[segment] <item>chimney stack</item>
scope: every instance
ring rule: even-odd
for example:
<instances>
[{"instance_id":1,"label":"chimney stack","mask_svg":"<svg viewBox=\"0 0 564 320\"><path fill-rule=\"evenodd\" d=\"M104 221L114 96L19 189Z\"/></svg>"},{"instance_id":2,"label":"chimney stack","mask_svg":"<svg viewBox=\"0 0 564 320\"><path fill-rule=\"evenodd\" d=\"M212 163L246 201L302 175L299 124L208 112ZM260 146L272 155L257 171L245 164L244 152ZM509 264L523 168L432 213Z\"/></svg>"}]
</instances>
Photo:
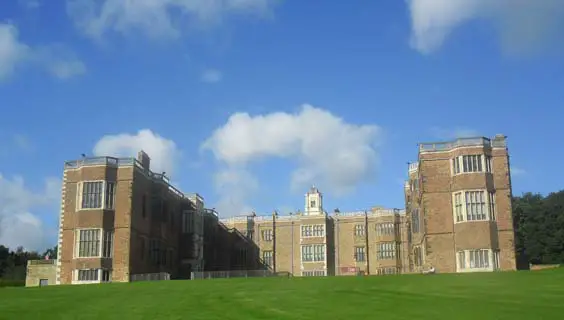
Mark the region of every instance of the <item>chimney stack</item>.
<instances>
[{"instance_id":1,"label":"chimney stack","mask_svg":"<svg viewBox=\"0 0 564 320\"><path fill-rule=\"evenodd\" d=\"M137 160L141 163L142 167L148 170L150 170L150 158L147 153L146 153L142 150L138 152Z\"/></svg>"}]
</instances>

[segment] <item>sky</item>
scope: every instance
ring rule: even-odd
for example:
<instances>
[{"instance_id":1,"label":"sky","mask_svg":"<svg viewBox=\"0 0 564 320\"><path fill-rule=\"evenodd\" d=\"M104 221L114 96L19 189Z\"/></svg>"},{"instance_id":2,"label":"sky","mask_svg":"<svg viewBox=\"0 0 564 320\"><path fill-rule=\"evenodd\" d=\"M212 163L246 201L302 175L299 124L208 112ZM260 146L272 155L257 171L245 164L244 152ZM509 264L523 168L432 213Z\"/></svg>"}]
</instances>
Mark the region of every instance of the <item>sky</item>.
<instances>
[{"instance_id":1,"label":"sky","mask_svg":"<svg viewBox=\"0 0 564 320\"><path fill-rule=\"evenodd\" d=\"M403 208L403 187L409 161L417 160L417 143L450 140L458 137L506 135L511 158L514 195L529 191L545 194L562 188L560 169L552 170L554 161L564 156L562 127L564 92L564 4L562 0L367 0L345 1L247 0L0 0L0 244L40 249L55 245L61 201L61 184L64 161L78 159L81 155L134 156L141 148L150 155L154 172L166 171L174 185L186 193L199 192L209 208L217 208L223 218L253 211L266 215L277 209L281 214L303 210L305 193L312 184L323 192L325 210L355 211L377 206Z\"/></svg>"}]
</instances>

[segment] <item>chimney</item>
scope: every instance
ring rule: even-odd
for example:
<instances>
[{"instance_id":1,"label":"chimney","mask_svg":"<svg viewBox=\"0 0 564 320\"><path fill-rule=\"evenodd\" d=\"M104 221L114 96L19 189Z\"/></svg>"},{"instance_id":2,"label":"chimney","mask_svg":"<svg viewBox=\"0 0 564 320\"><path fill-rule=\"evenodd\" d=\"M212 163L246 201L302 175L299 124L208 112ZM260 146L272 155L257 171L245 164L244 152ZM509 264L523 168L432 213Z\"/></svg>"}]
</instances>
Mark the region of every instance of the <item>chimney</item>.
<instances>
[{"instance_id":1,"label":"chimney","mask_svg":"<svg viewBox=\"0 0 564 320\"><path fill-rule=\"evenodd\" d=\"M147 153L146 153L142 150L138 152L137 160L141 163L142 167L148 170L150 169L150 158Z\"/></svg>"}]
</instances>

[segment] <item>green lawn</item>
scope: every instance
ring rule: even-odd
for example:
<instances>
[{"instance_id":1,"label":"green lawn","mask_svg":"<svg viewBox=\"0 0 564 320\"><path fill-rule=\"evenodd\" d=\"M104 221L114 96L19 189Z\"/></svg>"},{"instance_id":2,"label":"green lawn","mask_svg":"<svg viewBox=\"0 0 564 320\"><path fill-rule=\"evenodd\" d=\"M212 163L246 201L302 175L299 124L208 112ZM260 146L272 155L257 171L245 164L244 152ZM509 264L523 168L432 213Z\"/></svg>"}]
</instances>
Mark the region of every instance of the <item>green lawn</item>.
<instances>
[{"instance_id":1,"label":"green lawn","mask_svg":"<svg viewBox=\"0 0 564 320\"><path fill-rule=\"evenodd\" d=\"M0 288L0 319L200 319L204 320L219 319L287 319L291 320L304 319L380 319L384 320L401 319L454 319L556 319L564 316L564 268L550 270L529 272L435 275L430 276L416 275L370 277L287 278L223 279L214 280L143 282L138 283L74 286L56 286L40 288Z\"/></svg>"}]
</instances>

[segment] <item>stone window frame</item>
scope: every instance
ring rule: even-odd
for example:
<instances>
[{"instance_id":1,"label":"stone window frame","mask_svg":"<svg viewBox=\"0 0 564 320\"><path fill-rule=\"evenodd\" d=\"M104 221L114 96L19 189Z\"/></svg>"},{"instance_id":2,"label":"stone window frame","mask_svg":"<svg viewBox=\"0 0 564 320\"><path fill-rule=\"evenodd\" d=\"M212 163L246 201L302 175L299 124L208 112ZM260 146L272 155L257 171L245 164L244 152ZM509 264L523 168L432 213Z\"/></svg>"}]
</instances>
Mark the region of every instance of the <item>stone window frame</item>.
<instances>
[{"instance_id":1,"label":"stone window frame","mask_svg":"<svg viewBox=\"0 0 564 320\"><path fill-rule=\"evenodd\" d=\"M88 268L82 269L76 269L72 271L72 284L91 284L106 283L111 282L112 276L112 270L107 269L103 268L96 268L92 269ZM79 280L79 276L81 271L89 271L87 272L95 271L96 279L94 280Z\"/></svg>"},{"instance_id":2,"label":"stone window frame","mask_svg":"<svg viewBox=\"0 0 564 320\"><path fill-rule=\"evenodd\" d=\"M300 238L326 237L326 233L325 224L307 224L305 225L301 225L300 228Z\"/></svg>"},{"instance_id":3,"label":"stone window frame","mask_svg":"<svg viewBox=\"0 0 564 320\"><path fill-rule=\"evenodd\" d=\"M495 271L500 269L500 251L495 249L487 248L479 248L477 249L472 249L458 250L456 253L456 271L460 273L473 272L484 272ZM487 266L476 266L472 262L472 257L476 257L476 254L481 255L482 260L487 262Z\"/></svg>"},{"instance_id":4,"label":"stone window frame","mask_svg":"<svg viewBox=\"0 0 564 320\"><path fill-rule=\"evenodd\" d=\"M102 228L76 228L74 231L74 244L73 257L74 259L97 258L112 258L114 249L114 230L106 230ZM80 252L81 234L82 231L98 231L98 254L96 255L80 256Z\"/></svg>"},{"instance_id":5,"label":"stone window frame","mask_svg":"<svg viewBox=\"0 0 564 320\"><path fill-rule=\"evenodd\" d=\"M488 190L485 187L480 189L463 189L452 192L451 199L453 220L454 224L463 223L482 221L497 221L497 213L496 192ZM468 218L468 205L472 205L474 203L467 203L467 192L483 192L482 198L484 207L483 207L485 218L483 219L479 218L470 220ZM482 202L476 203L481 204Z\"/></svg>"},{"instance_id":6,"label":"stone window frame","mask_svg":"<svg viewBox=\"0 0 564 320\"><path fill-rule=\"evenodd\" d=\"M325 262L327 258L326 245L324 244L305 244L300 246L300 258L302 263L316 263ZM304 250L304 248L309 248L309 250ZM309 256L312 259L308 259ZM306 259L303 258L306 257Z\"/></svg>"},{"instance_id":7,"label":"stone window frame","mask_svg":"<svg viewBox=\"0 0 564 320\"><path fill-rule=\"evenodd\" d=\"M475 154L469 154L456 156L452 158L450 162L450 166L451 176L463 175L464 174L489 173L493 173L493 162L492 156L487 154L481 153L477 153ZM472 164L479 167L480 171L464 171L465 167L465 159L472 159L469 157L476 157L478 156L480 157L480 161Z\"/></svg>"},{"instance_id":8,"label":"stone window frame","mask_svg":"<svg viewBox=\"0 0 564 320\"><path fill-rule=\"evenodd\" d=\"M85 180L77 183L76 207L76 211L104 210L115 210L116 202L117 181L97 180ZM100 193L100 207L84 207L83 199L84 195L84 185L90 183L102 183L102 187ZM108 198L108 190L111 189L111 198Z\"/></svg>"}]
</instances>

